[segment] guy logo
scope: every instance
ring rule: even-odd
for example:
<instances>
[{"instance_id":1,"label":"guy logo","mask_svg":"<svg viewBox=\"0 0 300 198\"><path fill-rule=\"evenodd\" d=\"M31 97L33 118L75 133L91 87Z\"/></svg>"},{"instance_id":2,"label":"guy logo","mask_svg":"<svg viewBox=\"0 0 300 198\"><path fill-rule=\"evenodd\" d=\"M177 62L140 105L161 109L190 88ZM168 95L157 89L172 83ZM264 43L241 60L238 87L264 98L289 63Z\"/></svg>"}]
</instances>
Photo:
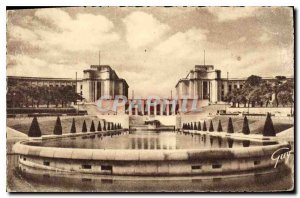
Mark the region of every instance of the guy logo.
<instances>
[{"instance_id":1,"label":"guy logo","mask_svg":"<svg viewBox=\"0 0 300 198\"><path fill-rule=\"evenodd\" d=\"M271 160L275 161L273 160L276 160L276 162L274 166L274 168L276 168L279 161L280 160L286 159L285 160L286 163L289 159L290 154L291 152L290 148L286 147L281 148L277 149L273 154L272 153Z\"/></svg>"}]
</instances>

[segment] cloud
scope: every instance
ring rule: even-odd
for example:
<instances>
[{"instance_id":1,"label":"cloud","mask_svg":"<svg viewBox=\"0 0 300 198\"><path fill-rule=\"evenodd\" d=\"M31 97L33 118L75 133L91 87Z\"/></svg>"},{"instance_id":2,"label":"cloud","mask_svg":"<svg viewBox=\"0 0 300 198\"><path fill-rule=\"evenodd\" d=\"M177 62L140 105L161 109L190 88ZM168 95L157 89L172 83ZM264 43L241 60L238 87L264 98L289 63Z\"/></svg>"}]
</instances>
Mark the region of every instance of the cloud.
<instances>
[{"instance_id":1,"label":"cloud","mask_svg":"<svg viewBox=\"0 0 300 198\"><path fill-rule=\"evenodd\" d=\"M251 17L255 16L257 13L258 8L256 7L208 7L207 10L217 17L220 22L235 20L242 18Z\"/></svg>"},{"instance_id":2,"label":"cloud","mask_svg":"<svg viewBox=\"0 0 300 198\"><path fill-rule=\"evenodd\" d=\"M136 11L137 12L133 12L124 18L123 21L126 27L126 39L128 43L129 46L135 49L146 45L158 40L161 36L162 36L170 29L168 25L162 23L151 15L144 12Z\"/></svg>"},{"instance_id":3,"label":"cloud","mask_svg":"<svg viewBox=\"0 0 300 198\"><path fill-rule=\"evenodd\" d=\"M170 89L175 94L175 86L180 78L184 78L194 65L203 64L203 50L206 50L206 64L211 64L222 71L222 76L226 78L226 72L229 71L229 77L246 77L252 74L263 76L289 75L293 73L293 30L291 15L286 15L281 8L267 8L259 8L257 13L255 8L244 8L209 8L211 13L207 13L207 8L171 8L166 11L164 8L140 9L129 8L125 10L117 8L84 8L38 9L12 12L8 15L7 32L7 75L16 75L52 77L74 77L76 71L80 79L83 70L89 68L89 65L98 63L98 50L101 49L101 63L110 65L118 74L122 78L126 79L130 87L129 94L133 89L136 95L146 96L150 94L157 94L161 96L170 95ZM178 20L183 14L185 18L184 22ZM179 10L183 12L180 16L175 17ZM198 18L206 20L194 20Z\"/></svg>"},{"instance_id":4,"label":"cloud","mask_svg":"<svg viewBox=\"0 0 300 198\"><path fill-rule=\"evenodd\" d=\"M207 38L206 35L208 32L207 30L197 29L193 28L185 32L180 32L176 33L157 46L155 48L156 51L163 56L171 56L169 55L179 58L194 58L196 57L192 54L197 54L204 49L204 42L205 44Z\"/></svg>"},{"instance_id":5,"label":"cloud","mask_svg":"<svg viewBox=\"0 0 300 198\"><path fill-rule=\"evenodd\" d=\"M15 56L9 55L7 57L7 75L20 76L46 77L49 77L49 74L53 74L52 75L52 77L59 77L68 78L75 77L75 72L80 71L81 71L85 68L87 64L84 62L79 62L75 64L71 64L66 63L62 64L56 63L52 63L48 62L45 60L34 57L32 57L25 55L19 55ZM54 76L53 75L54 73L56 75ZM80 78L80 73L79 76Z\"/></svg>"},{"instance_id":6,"label":"cloud","mask_svg":"<svg viewBox=\"0 0 300 198\"><path fill-rule=\"evenodd\" d=\"M35 16L40 20L42 24L50 24L52 28L51 30L42 27L44 25L33 27L31 30L14 25L9 28L10 36L15 39L28 43L32 45L37 45L44 49L52 49L54 48L69 51L93 51L98 50L102 45L117 41L119 40L119 35L113 31L114 25L112 22L102 15L84 14L77 14L74 19L65 11L58 9L41 9L35 12Z\"/></svg>"},{"instance_id":7,"label":"cloud","mask_svg":"<svg viewBox=\"0 0 300 198\"><path fill-rule=\"evenodd\" d=\"M37 34L36 34L32 31L28 29L20 27L21 26L14 25L16 26L9 26L8 30L9 34L9 38L12 39L20 41L29 42L33 42L40 38L38 36Z\"/></svg>"},{"instance_id":8,"label":"cloud","mask_svg":"<svg viewBox=\"0 0 300 198\"><path fill-rule=\"evenodd\" d=\"M263 33L258 39L258 41L263 43L267 42L271 40L271 36L269 34L265 33Z\"/></svg>"}]
</instances>

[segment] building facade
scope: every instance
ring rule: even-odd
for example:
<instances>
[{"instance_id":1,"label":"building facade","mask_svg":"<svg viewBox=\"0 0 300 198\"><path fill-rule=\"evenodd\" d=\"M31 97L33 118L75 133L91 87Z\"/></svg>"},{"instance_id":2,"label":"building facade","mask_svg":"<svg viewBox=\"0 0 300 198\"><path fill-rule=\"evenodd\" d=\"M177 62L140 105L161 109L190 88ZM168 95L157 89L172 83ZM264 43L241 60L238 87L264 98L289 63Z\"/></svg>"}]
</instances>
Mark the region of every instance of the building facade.
<instances>
[{"instance_id":1,"label":"building facade","mask_svg":"<svg viewBox=\"0 0 300 198\"><path fill-rule=\"evenodd\" d=\"M40 86L55 87L72 86L74 89L75 91L76 85L76 81L75 79L67 78L51 78L35 77L31 77L13 76L7 76L7 83L9 87L11 84L18 83L23 84L29 86Z\"/></svg>"},{"instance_id":2,"label":"building facade","mask_svg":"<svg viewBox=\"0 0 300 198\"><path fill-rule=\"evenodd\" d=\"M186 77L179 80L175 87L178 99L185 99L183 98L191 99L195 99L206 101L210 103L215 103L219 102L224 101L226 95L235 89L242 89L243 85L247 78L221 78L221 70L215 70L213 65L196 65L194 70L191 70ZM269 77L262 78L271 82L276 80L275 78ZM288 79L292 79L292 77L288 77Z\"/></svg>"},{"instance_id":3,"label":"building facade","mask_svg":"<svg viewBox=\"0 0 300 198\"><path fill-rule=\"evenodd\" d=\"M177 113L184 112L183 107L187 108L187 112L194 108L200 108L212 104L224 101L226 95L233 90L242 88L246 78L221 78L221 70L215 70L213 65L196 65L194 69L190 71L186 77L179 80L175 87L176 89L177 97L174 98L175 102L170 98L161 99L153 104L149 105L145 99L141 99L136 102L137 99L128 98L128 91L129 87L125 79L120 78L114 70L108 65L91 65L89 69L83 70L83 79L61 78L22 77L18 76L7 76L8 86L18 83L25 86L40 86L55 87L72 86L77 93L81 95L85 103L89 103L96 104L100 98L105 99L101 105L108 109L114 105L114 100L117 95L125 96L128 99L123 106L115 110L106 112L103 114L118 114L141 115L146 115L150 116L155 115L176 115ZM269 81L275 81L275 78L262 78ZM194 104L195 98L197 102L195 106Z\"/></svg>"},{"instance_id":4,"label":"building facade","mask_svg":"<svg viewBox=\"0 0 300 198\"><path fill-rule=\"evenodd\" d=\"M88 102L95 102L100 98L104 96L111 99L114 99L116 95L122 95L128 97L128 89L129 87L125 79L119 78L115 71L111 67L107 65L91 65L89 69L83 71L83 78L78 82L78 86L77 90L83 97Z\"/></svg>"},{"instance_id":5,"label":"building facade","mask_svg":"<svg viewBox=\"0 0 300 198\"><path fill-rule=\"evenodd\" d=\"M72 86L76 92L82 96L86 102L93 102L97 101L100 97L105 96L112 99L117 95L123 95L128 97L128 89L129 87L126 80L119 78L115 71L111 67L107 65L91 65L89 69L83 71L83 79L61 78L53 78L33 77L11 76L7 76L7 85L9 86L15 83L19 83L28 86L40 86L55 87Z\"/></svg>"}]
</instances>

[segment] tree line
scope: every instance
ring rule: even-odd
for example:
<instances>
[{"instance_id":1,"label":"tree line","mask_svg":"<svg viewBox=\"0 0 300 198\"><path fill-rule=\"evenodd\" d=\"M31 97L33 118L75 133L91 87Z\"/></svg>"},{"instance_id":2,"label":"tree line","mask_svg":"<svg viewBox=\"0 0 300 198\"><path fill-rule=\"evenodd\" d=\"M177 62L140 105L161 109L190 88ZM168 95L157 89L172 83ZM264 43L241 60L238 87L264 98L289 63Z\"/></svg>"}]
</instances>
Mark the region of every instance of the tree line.
<instances>
[{"instance_id":1,"label":"tree line","mask_svg":"<svg viewBox=\"0 0 300 198\"><path fill-rule=\"evenodd\" d=\"M294 79L289 79L284 76L276 76L274 80L266 80L259 76L251 75L244 83L242 88L232 90L225 96L224 101L232 103L232 107L241 107L239 106L247 107L251 106L253 107L257 106L264 107L262 106L269 107L269 106L278 107L280 104L284 107L289 105L293 105L294 99Z\"/></svg>"},{"instance_id":2,"label":"tree line","mask_svg":"<svg viewBox=\"0 0 300 198\"><path fill-rule=\"evenodd\" d=\"M78 94L77 94L74 87L70 85L64 86L33 86L28 83L24 82L8 82L7 87L7 107L20 107L18 108L27 107L40 107L40 105L46 105L48 109L52 104L56 107L68 107L72 102L76 103L77 100L83 98Z\"/></svg>"}]
</instances>

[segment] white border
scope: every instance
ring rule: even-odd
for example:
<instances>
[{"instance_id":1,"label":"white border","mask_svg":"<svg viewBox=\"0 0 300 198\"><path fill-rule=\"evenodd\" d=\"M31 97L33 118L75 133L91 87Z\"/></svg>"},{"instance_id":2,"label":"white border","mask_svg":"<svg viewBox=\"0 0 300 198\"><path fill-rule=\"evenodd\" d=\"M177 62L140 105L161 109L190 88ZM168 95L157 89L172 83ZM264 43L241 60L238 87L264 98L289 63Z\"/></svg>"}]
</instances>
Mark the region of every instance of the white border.
<instances>
[{"instance_id":1,"label":"white border","mask_svg":"<svg viewBox=\"0 0 300 198\"><path fill-rule=\"evenodd\" d=\"M1 96L0 98L1 134L0 142L1 146L1 155L0 186L1 188L0 193L1 197L6 197L11 196L6 191L6 122L6 118L5 114L6 110L6 38L6 6L78 6L295 6L296 9L300 7L300 1L292 0L270 0L266 1L258 0L249 0L245 1L237 0L225 0L221 1L213 0L186 0L182 1L176 0L153 0L149 1L141 0L69 0L44 0L40 1L34 0L5 0L0 3L1 7L0 14L0 22L1 26L0 30L1 38L0 42L1 46L0 51L0 64L1 62L0 73ZM279 196L287 196L290 194L278 194L246 194L249 196L261 197L278 195ZM298 99L300 90L297 78L297 97ZM51 194L57 197L61 197L65 195ZM152 196L159 197L166 195L161 195L153 194ZM112 196L124 196L124 194L115 194ZM299 27L299 18L297 21L296 27ZM175 196L187 196L184 194L178 194ZM298 133L296 142L299 142L299 135ZM32 194L26 194L21 196L32 196ZM299 182L297 182L297 188L299 192ZM202 194L196 194L196 196L206 196ZM297 119L297 125L299 125L299 116ZM238 196L242 196L245 194L234 194ZM300 172L297 168L297 177ZM299 156L296 150L297 160ZM40 194L37 196L43 196L46 194ZM108 195L100 194L100 196L106 196ZM132 194L128 194L125 196L132 196ZM176 194L171 194L169 196L173 196ZM297 58L299 52L297 50ZM69 194L67 196L75 196ZM219 195L224 196L224 193ZM20 196L19 194L13 196ZM82 194L76 194L80 196ZM216 197L216 194L212 195ZM228 195L232 197L232 194ZM136 196L142 195L140 194Z\"/></svg>"}]
</instances>

